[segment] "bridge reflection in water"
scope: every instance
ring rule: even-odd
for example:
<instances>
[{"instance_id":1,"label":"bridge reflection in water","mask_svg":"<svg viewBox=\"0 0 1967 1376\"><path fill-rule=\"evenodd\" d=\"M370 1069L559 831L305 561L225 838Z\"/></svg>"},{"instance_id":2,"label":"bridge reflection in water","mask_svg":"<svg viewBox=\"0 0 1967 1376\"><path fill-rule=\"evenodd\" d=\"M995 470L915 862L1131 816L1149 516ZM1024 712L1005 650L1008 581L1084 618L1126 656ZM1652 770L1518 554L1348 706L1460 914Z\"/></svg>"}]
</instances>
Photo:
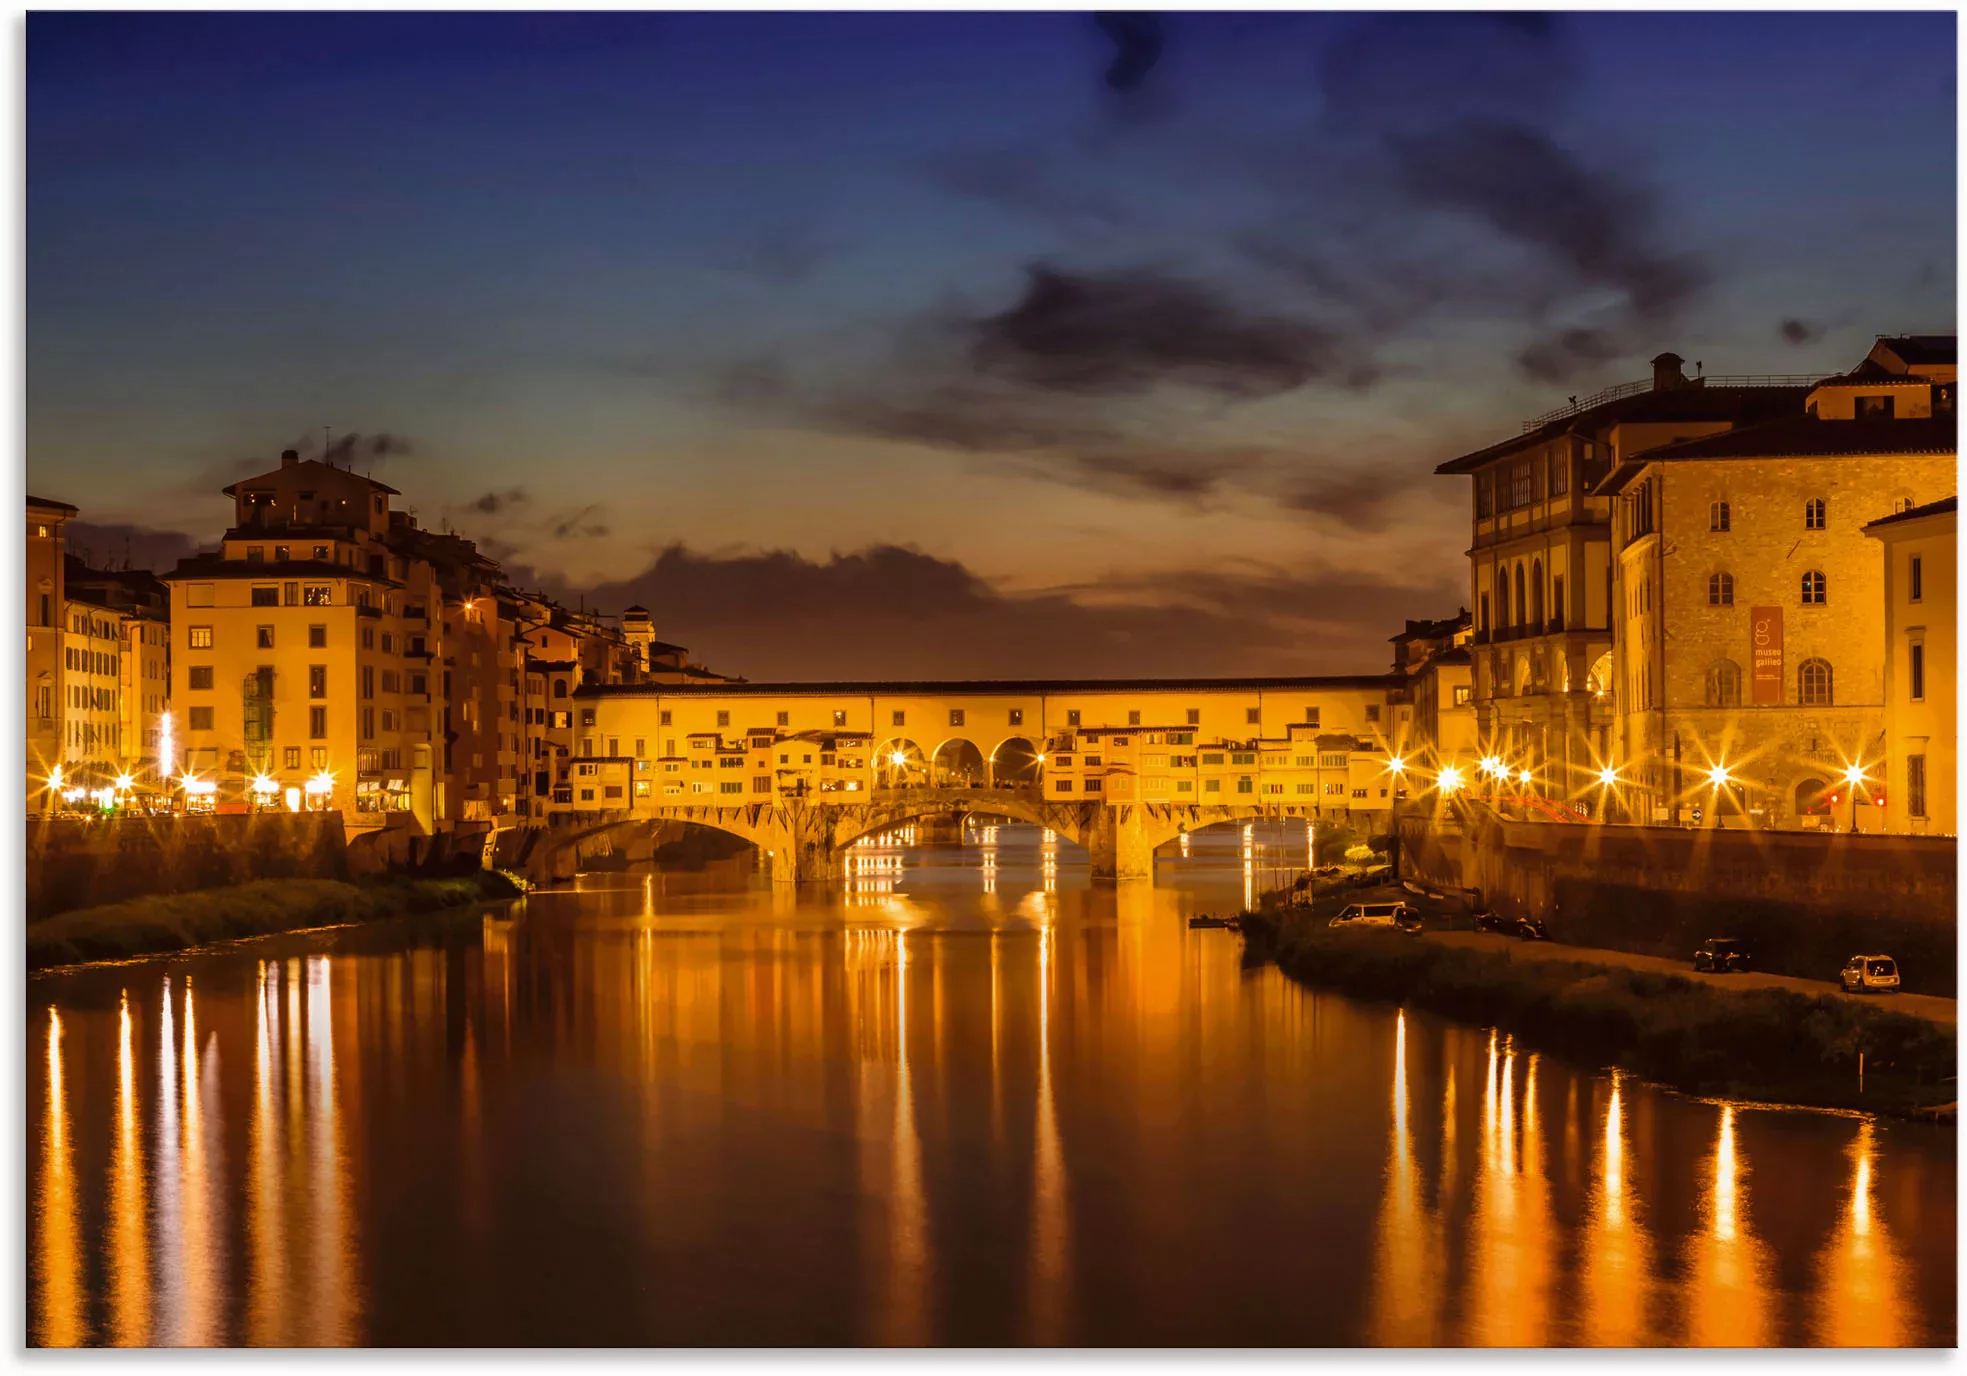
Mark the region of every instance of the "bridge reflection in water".
<instances>
[{"instance_id":1,"label":"bridge reflection in water","mask_svg":"<svg viewBox=\"0 0 1967 1376\"><path fill-rule=\"evenodd\" d=\"M29 1001L29 1331L35 1343L992 1343L1521 1344L1947 1343L1954 1337L1953 1138L1913 1125L1691 1101L1559 1062L1490 1031L1304 991L1268 971L1244 974L1233 935L1188 929L1183 915L1233 899L1246 874L1240 831L1196 836L1190 884L1090 886L1083 860L1007 824L944 852L868 848L840 893L795 901L678 876L598 876L471 930L354 929L33 981ZM1256 830L1249 865L1296 838Z\"/></svg>"}]
</instances>

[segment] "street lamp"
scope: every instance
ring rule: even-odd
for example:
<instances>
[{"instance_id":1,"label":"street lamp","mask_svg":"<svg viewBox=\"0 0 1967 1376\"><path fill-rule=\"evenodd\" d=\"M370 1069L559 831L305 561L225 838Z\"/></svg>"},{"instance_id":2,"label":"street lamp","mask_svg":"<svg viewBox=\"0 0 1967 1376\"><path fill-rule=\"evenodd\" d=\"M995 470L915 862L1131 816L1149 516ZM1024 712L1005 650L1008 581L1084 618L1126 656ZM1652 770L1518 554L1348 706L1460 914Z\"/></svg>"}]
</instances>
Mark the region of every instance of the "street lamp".
<instances>
[{"instance_id":1,"label":"street lamp","mask_svg":"<svg viewBox=\"0 0 1967 1376\"><path fill-rule=\"evenodd\" d=\"M1853 764L1844 769L1843 777L1850 794L1851 810L1851 832L1857 833L1857 824L1858 788L1867 784L1868 780L1863 765Z\"/></svg>"},{"instance_id":2,"label":"street lamp","mask_svg":"<svg viewBox=\"0 0 1967 1376\"><path fill-rule=\"evenodd\" d=\"M1443 766L1437 776L1437 786L1444 795L1452 795L1463 785L1462 771L1454 765Z\"/></svg>"}]
</instances>

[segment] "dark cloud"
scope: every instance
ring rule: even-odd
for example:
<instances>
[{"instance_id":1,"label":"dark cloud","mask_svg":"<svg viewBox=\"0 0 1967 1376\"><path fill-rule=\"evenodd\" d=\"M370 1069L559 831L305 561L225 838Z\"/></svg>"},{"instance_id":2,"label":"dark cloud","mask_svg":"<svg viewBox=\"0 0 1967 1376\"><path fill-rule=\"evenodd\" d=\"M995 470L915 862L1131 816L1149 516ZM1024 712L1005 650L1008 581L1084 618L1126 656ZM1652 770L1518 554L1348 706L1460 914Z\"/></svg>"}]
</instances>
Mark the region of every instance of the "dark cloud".
<instances>
[{"instance_id":1,"label":"dark cloud","mask_svg":"<svg viewBox=\"0 0 1967 1376\"><path fill-rule=\"evenodd\" d=\"M72 519L64 528L66 549L92 567L112 569L130 568L166 572L174 568L179 560L194 556L203 548L217 548L217 541L204 545L188 533L129 524L99 524Z\"/></svg>"},{"instance_id":2,"label":"dark cloud","mask_svg":"<svg viewBox=\"0 0 1967 1376\"><path fill-rule=\"evenodd\" d=\"M415 453L414 444L408 438L387 432L366 433L350 431L337 434L307 433L287 447L295 449L303 459L329 462L339 467L371 466ZM267 468L275 466L276 461L263 466Z\"/></svg>"},{"instance_id":3,"label":"dark cloud","mask_svg":"<svg viewBox=\"0 0 1967 1376\"><path fill-rule=\"evenodd\" d=\"M1556 332L1527 346L1518 355L1519 366L1526 375L1537 381L1553 385L1562 383L1620 356L1624 350L1622 343L1606 330L1585 328L1575 328Z\"/></svg>"},{"instance_id":4,"label":"dark cloud","mask_svg":"<svg viewBox=\"0 0 1967 1376\"><path fill-rule=\"evenodd\" d=\"M552 518L552 535L555 540L563 540L607 536L611 529L604 523L590 519L600 510L599 504L591 504L571 514Z\"/></svg>"},{"instance_id":5,"label":"dark cloud","mask_svg":"<svg viewBox=\"0 0 1967 1376\"><path fill-rule=\"evenodd\" d=\"M971 356L978 371L1038 389L1105 395L1139 394L1164 385L1188 386L1237 398L1258 398L1292 390L1341 367L1344 357L1334 337L1307 323L1246 310L1214 286L1149 269L1076 274L1039 263L1028 268L1023 296L1010 309L971 323Z\"/></svg>"},{"instance_id":6,"label":"dark cloud","mask_svg":"<svg viewBox=\"0 0 1967 1376\"><path fill-rule=\"evenodd\" d=\"M657 631L712 667L756 680L878 677L1133 676L1217 674L1382 672L1388 667L1387 634L1404 619L1452 612L1463 592L1454 576L1406 583L1327 571L1173 570L1150 577L1108 580L1030 594L1005 593L959 562L888 544L815 560L787 551L704 553L679 544L666 548L637 577L583 589L566 588L525 569L510 571L561 596L585 595L588 605L615 608L635 604L666 609Z\"/></svg>"},{"instance_id":7,"label":"dark cloud","mask_svg":"<svg viewBox=\"0 0 1967 1376\"><path fill-rule=\"evenodd\" d=\"M524 487L513 487L508 489L487 491L468 505L471 510L484 514L497 514L530 501L530 495Z\"/></svg>"},{"instance_id":8,"label":"dark cloud","mask_svg":"<svg viewBox=\"0 0 1967 1376\"><path fill-rule=\"evenodd\" d=\"M1158 13L1126 12L1106 12L1094 15L1096 25L1115 46L1113 58L1105 73L1106 84L1115 91L1129 92L1138 88L1159 61L1165 44L1164 18Z\"/></svg>"},{"instance_id":9,"label":"dark cloud","mask_svg":"<svg viewBox=\"0 0 1967 1376\"><path fill-rule=\"evenodd\" d=\"M1792 317L1783 319L1778 326L1778 334L1784 341L1792 345L1801 345L1813 342L1824 334L1824 327L1817 323Z\"/></svg>"}]
</instances>

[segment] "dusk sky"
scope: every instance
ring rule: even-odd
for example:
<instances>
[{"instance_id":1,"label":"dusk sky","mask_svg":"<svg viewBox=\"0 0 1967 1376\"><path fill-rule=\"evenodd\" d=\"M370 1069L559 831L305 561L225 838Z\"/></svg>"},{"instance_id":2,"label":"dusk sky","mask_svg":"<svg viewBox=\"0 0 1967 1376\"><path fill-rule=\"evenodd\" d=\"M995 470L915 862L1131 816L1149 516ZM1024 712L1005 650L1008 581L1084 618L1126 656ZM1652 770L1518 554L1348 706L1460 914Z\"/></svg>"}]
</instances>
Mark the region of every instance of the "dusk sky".
<instances>
[{"instance_id":1,"label":"dusk sky","mask_svg":"<svg viewBox=\"0 0 1967 1376\"><path fill-rule=\"evenodd\" d=\"M30 15L27 48L28 491L84 508L76 544L154 564L218 537L231 511L217 489L331 433L426 523L471 534L519 580L614 611L634 601L714 669L752 677L1319 673L1381 670L1403 618L1448 615L1466 601L1467 481L1432 476L1437 462L1515 432L1530 414L1637 376L1666 348L1714 373L1829 373L1855 364L1877 334L1955 330L1955 18L1953 14L1232 15L312 15Z\"/></svg>"}]
</instances>

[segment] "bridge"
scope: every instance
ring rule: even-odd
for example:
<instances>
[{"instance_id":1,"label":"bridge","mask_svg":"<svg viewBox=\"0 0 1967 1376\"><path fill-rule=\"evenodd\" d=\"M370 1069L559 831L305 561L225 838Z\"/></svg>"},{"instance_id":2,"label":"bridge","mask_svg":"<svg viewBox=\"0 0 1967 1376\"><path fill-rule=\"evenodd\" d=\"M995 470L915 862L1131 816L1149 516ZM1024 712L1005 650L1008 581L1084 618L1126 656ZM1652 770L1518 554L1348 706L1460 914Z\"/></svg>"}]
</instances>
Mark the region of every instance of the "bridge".
<instances>
[{"instance_id":1,"label":"bridge","mask_svg":"<svg viewBox=\"0 0 1967 1376\"><path fill-rule=\"evenodd\" d=\"M1150 875L1154 848L1204 826L1265 816L1338 819L1368 833L1385 830L1401 782L1391 763L1405 747L1411 711L1398 675L1286 678L1152 680L650 684L582 686L571 697L577 748L560 763L546 835L529 844L528 867L543 878L567 874L584 853L652 847L655 828L678 821L727 831L757 845L780 880L826 879L839 873L841 852L861 837L910 820L973 811L1043 825L1088 849L1096 876Z\"/></svg>"}]
</instances>

